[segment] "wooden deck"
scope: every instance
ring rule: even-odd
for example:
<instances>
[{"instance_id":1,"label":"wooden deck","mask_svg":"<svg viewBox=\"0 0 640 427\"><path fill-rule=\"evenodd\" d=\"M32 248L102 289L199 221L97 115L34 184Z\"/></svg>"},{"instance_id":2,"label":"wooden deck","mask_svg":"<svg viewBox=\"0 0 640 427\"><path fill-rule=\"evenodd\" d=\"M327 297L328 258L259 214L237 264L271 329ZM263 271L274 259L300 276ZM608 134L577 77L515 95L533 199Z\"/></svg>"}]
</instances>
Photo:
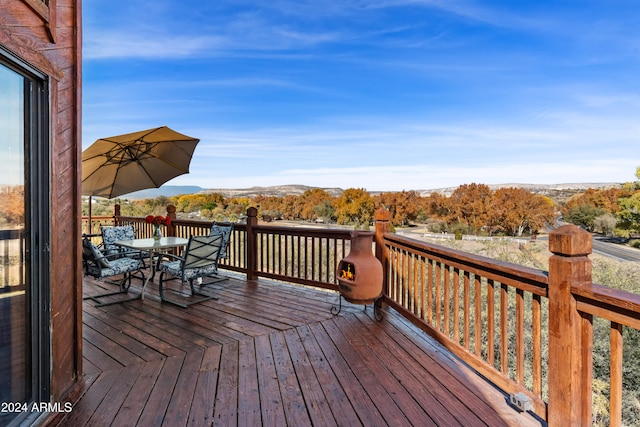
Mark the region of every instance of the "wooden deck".
<instances>
[{"instance_id":1,"label":"wooden deck","mask_svg":"<svg viewBox=\"0 0 640 427\"><path fill-rule=\"evenodd\" d=\"M503 395L391 309L385 309L383 322L374 322L371 308L344 303L342 312L334 318L329 311L338 298L336 293L267 281L247 282L239 276L205 288L219 298L183 309L157 301L155 297L98 308L89 300L84 302L84 393L72 411L57 423L61 426L132 426L222 425L227 426L308 426L335 425L394 426L462 425L466 426L541 425L536 420L509 407ZM102 292L100 284L85 278L85 296Z\"/></svg>"}]
</instances>

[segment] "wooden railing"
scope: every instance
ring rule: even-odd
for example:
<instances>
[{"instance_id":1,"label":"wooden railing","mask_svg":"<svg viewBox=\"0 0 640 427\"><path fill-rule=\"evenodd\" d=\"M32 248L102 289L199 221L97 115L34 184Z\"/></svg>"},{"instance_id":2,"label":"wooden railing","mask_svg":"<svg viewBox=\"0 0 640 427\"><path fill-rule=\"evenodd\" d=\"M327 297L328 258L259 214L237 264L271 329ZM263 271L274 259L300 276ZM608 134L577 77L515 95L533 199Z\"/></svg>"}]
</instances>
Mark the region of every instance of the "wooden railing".
<instances>
[{"instance_id":1,"label":"wooden railing","mask_svg":"<svg viewBox=\"0 0 640 427\"><path fill-rule=\"evenodd\" d=\"M388 255L385 294L385 302L403 314L441 343L445 347L507 393L515 396L522 394L519 400L529 404L532 411L546 420L546 404L543 384L547 370L543 364L546 332L542 323L543 298L547 297L548 277L544 272L514 265L385 232L383 239Z\"/></svg>"},{"instance_id":2,"label":"wooden railing","mask_svg":"<svg viewBox=\"0 0 640 427\"><path fill-rule=\"evenodd\" d=\"M335 290L338 289L336 274L339 261L347 255L350 247L350 230L286 227L258 225L257 212L254 208L249 208L246 224L234 224L227 259L221 261L221 267L230 270L245 273L250 280L260 277ZM166 235L187 238L192 235L207 235L213 222L180 219L176 218L174 206L169 206L166 214L173 218L171 224L163 229ZM138 238L150 238L154 228L141 217L128 217L119 215L119 209L116 208L114 224L133 224Z\"/></svg>"},{"instance_id":3,"label":"wooden railing","mask_svg":"<svg viewBox=\"0 0 640 427\"><path fill-rule=\"evenodd\" d=\"M623 343L622 327L640 330L640 296L594 284L591 280L591 235L569 224L549 234L549 248L553 255L549 261L549 272L524 267L431 244L390 233L389 213L383 210L376 213L376 256L381 260L385 273L383 302L393 307L500 388L520 407L534 413L551 425L588 425L592 424L593 326L595 318L605 319L610 325L609 425L622 425ZM336 266L349 251L350 231L258 225L256 209L250 207L246 224L234 224L229 260L221 267L245 273L250 281L262 277L336 290ZM209 233L211 222L174 219L166 234L184 237ZM116 215L116 223L135 223L141 237L150 237L152 229L143 219ZM175 209L168 214L175 216Z\"/></svg>"},{"instance_id":4,"label":"wooden railing","mask_svg":"<svg viewBox=\"0 0 640 427\"><path fill-rule=\"evenodd\" d=\"M631 328L637 331L640 330L640 295L626 293L595 284L588 284L571 288L576 301L576 308L580 316L580 335L584 341L580 356L583 361L584 368L583 373L584 380L581 399L591 407L591 391L593 379L592 356L588 350L593 344L593 326L594 318L600 318L609 322L610 352L609 364L610 368L609 383L609 423L613 426L623 425L622 418L623 384L623 327ZM584 425L591 425L593 421L591 411L585 411L583 417Z\"/></svg>"},{"instance_id":5,"label":"wooden railing","mask_svg":"<svg viewBox=\"0 0 640 427\"><path fill-rule=\"evenodd\" d=\"M623 366L623 326L640 331L640 295L593 284L591 276L591 235L572 225L562 226L549 235L549 248L553 255L549 261L549 272L526 268L402 237L389 232L388 211L376 213L376 238L378 255L386 269L385 301L440 342L445 347L513 397L512 401L533 412L552 426L577 425L591 425L593 421L592 385L594 373L593 364L593 334L595 317L610 322L610 352L599 357L610 357L608 425L622 426Z\"/></svg>"},{"instance_id":6,"label":"wooden railing","mask_svg":"<svg viewBox=\"0 0 640 427\"><path fill-rule=\"evenodd\" d=\"M310 228L299 228L270 226L252 227L256 240L256 262L255 275L278 280L336 290L338 289L336 273L339 261L347 255L350 245L350 230L321 230Z\"/></svg>"}]
</instances>

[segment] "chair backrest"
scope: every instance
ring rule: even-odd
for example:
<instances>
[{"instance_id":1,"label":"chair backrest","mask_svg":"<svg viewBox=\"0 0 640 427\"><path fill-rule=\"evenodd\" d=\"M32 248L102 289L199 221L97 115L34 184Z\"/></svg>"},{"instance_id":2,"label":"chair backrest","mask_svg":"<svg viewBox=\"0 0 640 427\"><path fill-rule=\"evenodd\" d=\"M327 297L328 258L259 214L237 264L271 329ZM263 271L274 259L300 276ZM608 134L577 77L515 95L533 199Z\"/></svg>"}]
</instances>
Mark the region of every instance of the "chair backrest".
<instances>
[{"instance_id":1,"label":"chair backrest","mask_svg":"<svg viewBox=\"0 0 640 427\"><path fill-rule=\"evenodd\" d=\"M217 266L218 260L220 255L220 251L223 240L223 236L220 232L216 234L207 236L191 236L188 243L183 260L183 270L190 269L199 269L208 267L213 265Z\"/></svg>"},{"instance_id":2,"label":"chair backrest","mask_svg":"<svg viewBox=\"0 0 640 427\"><path fill-rule=\"evenodd\" d=\"M105 251L107 255L110 255L123 252L123 249L113 244L113 242L120 240L130 240L135 239L135 233L133 225L127 225L123 226L118 226L108 227L100 226Z\"/></svg>"},{"instance_id":3,"label":"chair backrest","mask_svg":"<svg viewBox=\"0 0 640 427\"><path fill-rule=\"evenodd\" d=\"M87 267L87 262L92 264L98 268L109 268L110 264L107 258L100 251L90 240L86 238L82 240L83 256L83 261L85 261L85 267Z\"/></svg>"},{"instance_id":4,"label":"chair backrest","mask_svg":"<svg viewBox=\"0 0 640 427\"><path fill-rule=\"evenodd\" d=\"M220 258L226 259L228 254L227 253L227 249L229 245L231 235L233 228L233 224L218 224L214 222L210 230L210 235L213 235L219 233L223 234L223 241L221 247L220 254Z\"/></svg>"}]
</instances>

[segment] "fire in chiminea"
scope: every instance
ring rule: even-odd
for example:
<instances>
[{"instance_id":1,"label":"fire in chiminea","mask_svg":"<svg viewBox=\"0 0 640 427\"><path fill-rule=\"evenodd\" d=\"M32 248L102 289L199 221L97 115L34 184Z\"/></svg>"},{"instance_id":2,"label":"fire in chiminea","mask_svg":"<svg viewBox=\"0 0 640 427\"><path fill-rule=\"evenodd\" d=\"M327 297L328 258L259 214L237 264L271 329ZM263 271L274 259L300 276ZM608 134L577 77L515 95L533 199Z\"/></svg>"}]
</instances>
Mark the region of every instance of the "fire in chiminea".
<instances>
[{"instance_id":1,"label":"fire in chiminea","mask_svg":"<svg viewBox=\"0 0 640 427\"><path fill-rule=\"evenodd\" d=\"M352 264L348 262L343 261L342 266L340 278L352 281L356 280L355 279L355 266ZM346 264L346 270L344 269ZM352 270L353 267L353 272Z\"/></svg>"}]
</instances>

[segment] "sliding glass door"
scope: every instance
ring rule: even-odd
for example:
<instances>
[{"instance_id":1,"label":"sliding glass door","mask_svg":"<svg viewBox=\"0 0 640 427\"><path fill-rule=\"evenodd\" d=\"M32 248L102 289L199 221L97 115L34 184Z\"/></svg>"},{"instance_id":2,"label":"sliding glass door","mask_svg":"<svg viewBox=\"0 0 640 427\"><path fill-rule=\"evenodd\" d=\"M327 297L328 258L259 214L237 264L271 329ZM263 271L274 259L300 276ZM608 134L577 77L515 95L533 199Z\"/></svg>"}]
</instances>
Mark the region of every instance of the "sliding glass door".
<instances>
[{"instance_id":1,"label":"sliding glass door","mask_svg":"<svg viewBox=\"0 0 640 427\"><path fill-rule=\"evenodd\" d=\"M0 426L32 416L33 403L49 401L50 344L49 329L49 167L47 88L45 79L13 59L0 49L0 266L0 405Z\"/></svg>"}]
</instances>

